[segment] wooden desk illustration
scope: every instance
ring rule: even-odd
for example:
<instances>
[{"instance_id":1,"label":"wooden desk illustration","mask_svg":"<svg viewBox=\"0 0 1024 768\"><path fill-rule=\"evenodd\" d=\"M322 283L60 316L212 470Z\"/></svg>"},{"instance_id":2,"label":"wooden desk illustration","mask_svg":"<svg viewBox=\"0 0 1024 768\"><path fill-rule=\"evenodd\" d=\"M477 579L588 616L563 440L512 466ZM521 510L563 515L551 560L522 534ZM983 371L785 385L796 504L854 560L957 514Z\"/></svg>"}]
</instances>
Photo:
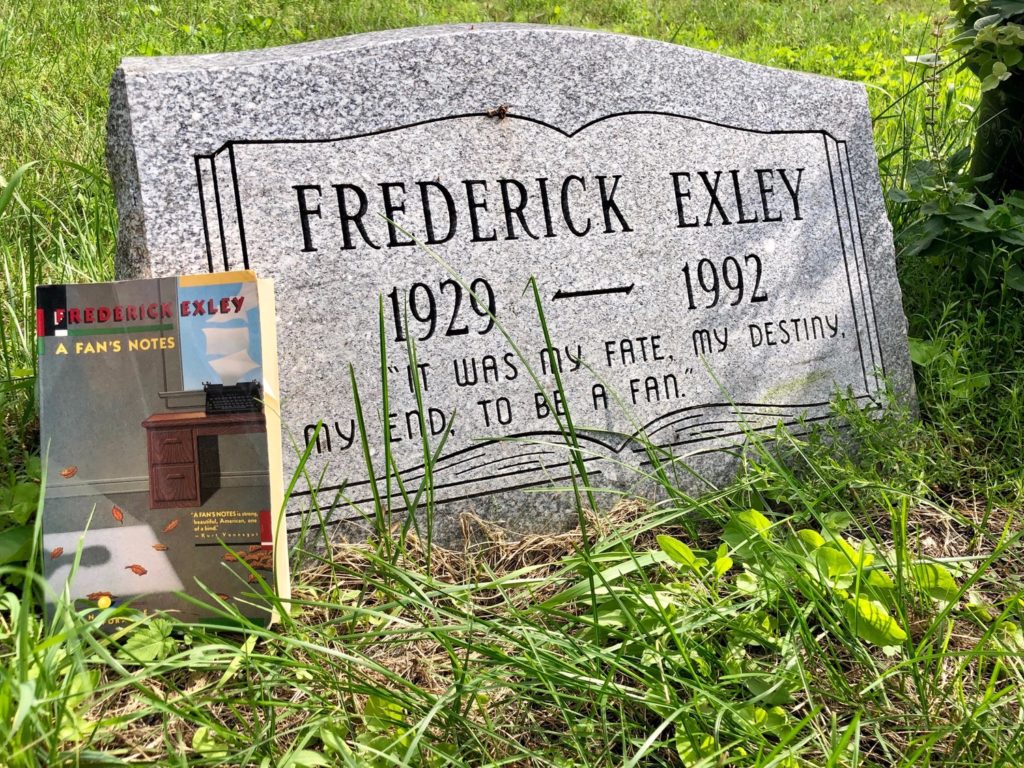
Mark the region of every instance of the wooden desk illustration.
<instances>
[{"instance_id":1,"label":"wooden desk illustration","mask_svg":"<svg viewBox=\"0 0 1024 768\"><path fill-rule=\"evenodd\" d=\"M266 421L263 412L253 412L222 414L209 414L199 412L174 412L153 414L141 423L147 432L147 447L149 474L149 505L151 509L175 507L198 507L202 502L201 463L215 463L219 473L219 456L215 440L200 441L204 438L216 438L224 435L266 432Z\"/></svg>"}]
</instances>

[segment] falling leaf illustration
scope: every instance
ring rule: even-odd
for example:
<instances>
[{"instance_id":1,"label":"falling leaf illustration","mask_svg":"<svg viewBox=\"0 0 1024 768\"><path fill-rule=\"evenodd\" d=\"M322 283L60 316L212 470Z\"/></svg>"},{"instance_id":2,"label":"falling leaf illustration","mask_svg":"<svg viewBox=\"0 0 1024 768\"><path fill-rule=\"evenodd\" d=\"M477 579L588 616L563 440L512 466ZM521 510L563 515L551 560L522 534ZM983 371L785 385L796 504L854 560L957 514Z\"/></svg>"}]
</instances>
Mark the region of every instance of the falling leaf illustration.
<instances>
[{"instance_id":1,"label":"falling leaf illustration","mask_svg":"<svg viewBox=\"0 0 1024 768\"><path fill-rule=\"evenodd\" d=\"M153 549L157 551L166 551L169 549L167 545L160 543L156 543L152 545Z\"/></svg>"},{"instance_id":2,"label":"falling leaf illustration","mask_svg":"<svg viewBox=\"0 0 1024 768\"><path fill-rule=\"evenodd\" d=\"M112 506L111 513L112 517L118 522L123 525L124 515L123 510L116 504Z\"/></svg>"},{"instance_id":3,"label":"falling leaf illustration","mask_svg":"<svg viewBox=\"0 0 1024 768\"><path fill-rule=\"evenodd\" d=\"M231 599L229 595L225 593L217 593L217 597L221 599L222 600L226 601Z\"/></svg>"},{"instance_id":4,"label":"falling leaf illustration","mask_svg":"<svg viewBox=\"0 0 1024 768\"><path fill-rule=\"evenodd\" d=\"M258 578L256 574L251 572L247 578L247 583L252 584L257 582Z\"/></svg>"},{"instance_id":5,"label":"falling leaf illustration","mask_svg":"<svg viewBox=\"0 0 1024 768\"><path fill-rule=\"evenodd\" d=\"M66 479L73 477L78 473L78 467L74 465L71 465L66 467L60 471L61 476Z\"/></svg>"},{"instance_id":6,"label":"falling leaf illustration","mask_svg":"<svg viewBox=\"0 0 1024 768\"><path fill-rule=\"evenodd\" d=\"M226 553L223 557L224 562L235 562L239 560L243 561L254 569L272 571L273 569L273 551L258 545L249 547L248 551L236 554Z\"/></svg>"},{"instance_id":7,"label":"falling leaf illustration","mask_svg":"<svg viewBox=\"0 0 1024 768\"><path fill-rule=\"evenodd\" d=\"M129 570L131 570L135 574L139 576L147 575L148 571L142 565L136 564L132 564L124 567Z\"/></svg>"},{"instance_id":8,"label":"falling leaf illustration","mask_svg":"<svg viewBox=\"0 0 1024 768\"><path fill-rule=\"evenodd\" d=\"M248 561L254 568L262 570L272 570L273 566L273 553L267 549L258 553L251 555Z\"/></svg>"},{"instance_id":9,"label":"falling leaf illustration","mask_svg":"<svg viewBox=\"0 0 1024 768\"><path fill-rule=\"evenodd\" d=\"M179 526L179 519L175 518L168 523L163 529L163 533L168 533L172 531Z\"/></svg>"},{"instance_id":10,"label":"falling leaf illustration","mask_svg":"<svg viewBox=\"0 0 1024 768\"><path fill-rule=\"evenodd\" d=\"M51 550L50 555L51 559L56 559L60 557L64 552L64 547L58 546Z\"/></svg>"},{"instance_id":11,"label":"falling leaf illustration","mask_svg":"<svg viewBox=\"0 0 1024 768\"><path fill-rule=\"evenodd\" d=\"M102 591L98 591L90 593L86 596L88 600L95 601L105 597L109 599L114 597L111 592Z\"/></svg>"},{"instance_id":12,"label":"falling leaf illustration","mask_svg":"<svg viewBox=\"0 0 1024 768\"><path fill-rule=\"evenodd\" d=\"M243 560L257 570L273 570L273 551L257 547L247 552L241 553L238 558L230 557L230 560L238 559ZM227 560L229 556L225 555L223 559Z\"/></svg>"}]
</instances>

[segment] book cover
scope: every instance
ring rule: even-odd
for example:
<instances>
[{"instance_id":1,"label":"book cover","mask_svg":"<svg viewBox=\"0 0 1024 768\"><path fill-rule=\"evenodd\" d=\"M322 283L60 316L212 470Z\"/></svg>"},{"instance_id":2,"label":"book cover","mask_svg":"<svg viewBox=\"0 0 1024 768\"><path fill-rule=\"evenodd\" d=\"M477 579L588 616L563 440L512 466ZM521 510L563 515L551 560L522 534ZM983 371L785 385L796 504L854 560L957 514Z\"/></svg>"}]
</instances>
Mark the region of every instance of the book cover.
<instances>
[{"instance_id":1,"label":"book cover","mask_svg":"<svg viewBox=\"0 0 1024 768\"><path fill-rule=\"evenodd\" d=\"M66 591L77 609L102 609L123 604L141 612L166 611L188 622L212 617L210 612L184 595L211 604L214 595L237 606L243 614L260 621L273 621L272 607L262 596L261 579L288 598L287 542L280 520L283 493L277 365L272 284L249 271L93 284L37 286L40 432L47 479L42 521L44 574L49 586L48 603ZM112 623L130 620L113 612Z\"/></svg>"}]
</instances>

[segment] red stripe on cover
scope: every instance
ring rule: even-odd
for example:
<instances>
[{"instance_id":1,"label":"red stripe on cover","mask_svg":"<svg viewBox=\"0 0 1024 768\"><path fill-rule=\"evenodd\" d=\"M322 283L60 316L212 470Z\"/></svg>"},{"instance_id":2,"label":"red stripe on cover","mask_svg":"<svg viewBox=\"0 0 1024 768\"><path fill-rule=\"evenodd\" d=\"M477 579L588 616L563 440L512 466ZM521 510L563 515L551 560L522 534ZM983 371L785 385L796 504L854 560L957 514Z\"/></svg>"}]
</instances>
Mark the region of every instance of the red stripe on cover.
<instances>
[{"instance_id":1,"label":"red stripe on cover","mask_svg":"<svg viewBox=\"0 0 1024 768\"><path fill-rule=\"evenodd\" d=\"M259 515L260 534L261 544L264 549L272 549L273 540L271 514L269 510L260 510Z\"/></svg>"},{"instance_id":2,"label":"red stripe on cover","mask_svg":"<svg viewBox=\"0 0 1024 768\"><path fill-rule=\"evenodd\" d=\"M45 325L44 310L41 308L37 308L36 314L37 328L37 337L43 337L45 332Z\"/></svg>"}]
</instances>

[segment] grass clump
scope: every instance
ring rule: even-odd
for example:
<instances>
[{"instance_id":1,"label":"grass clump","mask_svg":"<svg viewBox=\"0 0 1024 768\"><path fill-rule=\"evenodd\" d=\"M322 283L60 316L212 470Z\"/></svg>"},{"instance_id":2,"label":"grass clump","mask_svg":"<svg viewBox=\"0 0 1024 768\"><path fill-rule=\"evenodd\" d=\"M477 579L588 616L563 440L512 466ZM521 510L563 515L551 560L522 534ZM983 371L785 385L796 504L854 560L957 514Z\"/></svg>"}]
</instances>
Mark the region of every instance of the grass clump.
<instances>
[{"instance_id":1,"label":"grass clump","mask_svg":"<svg viewBox=\"0 0 1024 768\"><path fill-rule=\"evenodd\" d=\"M186 753L190 764L419 765L537 764L542 765L998 765L1019 735L1021 614L1019 540L1002 509L977 517L914 495L899 484L866 481L862 455L823 466L813 455L821 446L790 440L785 461L767 452L751 458L749 470L737 485L698 502L622 503L605 515L587 515L586 531L514 540L490 524L465 516L466 546L459 552L430 548L412 533L398 550L380 540L308 554L289 617L280 628L230 636L196 624L173 633L164 619L138 618L130 633L144 639L125 646L79 616L63 613L45 628L29 601L4 625L3 646L29 666L11 665L10 682L22 696L28 686L47 707L30 719L12 718L10 764L58 764L90 754L111 761Z\"/></svg>"}]
</instances>

